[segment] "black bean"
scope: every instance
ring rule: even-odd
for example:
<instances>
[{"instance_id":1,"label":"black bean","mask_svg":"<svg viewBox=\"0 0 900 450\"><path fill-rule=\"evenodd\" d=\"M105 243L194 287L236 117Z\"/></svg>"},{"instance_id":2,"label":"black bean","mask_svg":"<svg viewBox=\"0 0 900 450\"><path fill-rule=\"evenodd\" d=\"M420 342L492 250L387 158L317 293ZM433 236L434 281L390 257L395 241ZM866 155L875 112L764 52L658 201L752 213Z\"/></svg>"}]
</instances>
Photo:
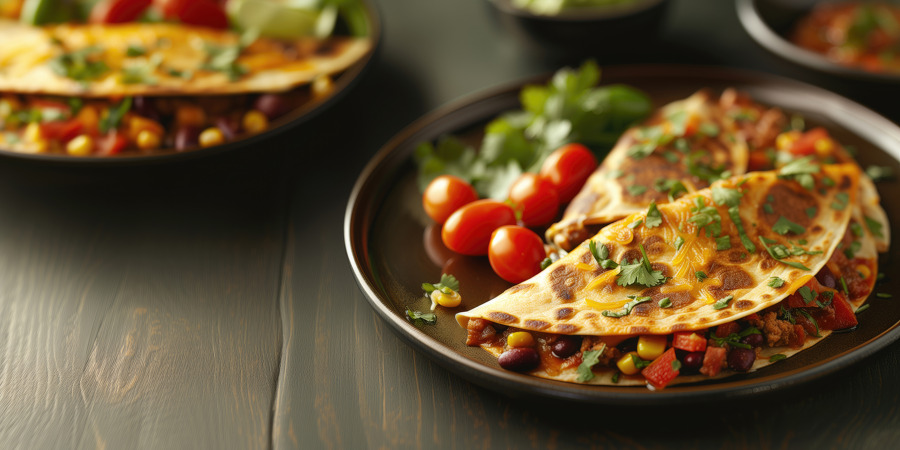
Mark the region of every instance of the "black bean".
<instances>
[{"instance_id":1,"label":"black bean","mask_svg":"<svg viewBox=\"0 0 900 450\"><path fill-rule=\"evenodd\" d=\"M702 367L705 354L705 352L697 351L699 352L690 352L686 354L681 358L683 371L686 372L697 372Z\"/></svg>"},{"instance_id":2,"label":"black bean","mask_svg":"<svg viewBox=\"0 0 900 450\"><path fill-rule=\"evenodd\" d=\"M751 334L741 339L741 342L749 345L753 347L761 347L765 340L762 334Z\"/></svg>"},{"instance_id":3,"label":"black bean","mask_svg":"<svg viewBox=\"0 0 900 450\"><path fill-rule=\"evenodd\" d=\"M258 97L254 103L254 109L258 110L264 114L270 120L274 119L284 114L289 108L289 106L282 96L275 94L263 94Z\"/></svg>"},{"instance_id":4,"label":"black bean","mask_svg":"<svg viewBox=\"0 0 900 450\"><path fill-rule=\"evenodd\" d=\"M553 354L559 358L567 358L575 354L581 348L582 338L578 336L565 336L559 336L553 343L551 347Z\"/></svg>"},{"instance_id":5,"label":"black bean","mask_svg":"<svg viewBox=\"0 0 900 450\"><path fill-rule=\"evenodd\" d=\"M503 369L520 372L527 371L537 368L540 362L540 357L537 351L532 348L512 348L502 353L498 358L498 362Z\"/></svg>"},{"instance_id":6,"label":"black bean","mask_svg":"<svg viewBox=\"0 0 900 450\"><path fill-rule=\"evenodd\" d=\"M159 120L160 115L153 102L150 98L143 96L133 96L132 110L141 116L154 120Z\"/></svg>"},{"instance_id":7,"label":"black bean","mask_svg":"<svg viewBox=\"0 0 900 450\"><path fill-rule=\"evenodd\" d=\"M175 140L174 144L177 151L195 147L199 145L199 137L200 131L197 127L187 126L183 126L178 128L175 134Z\"/></svg>"},{"instance_id":8,"label":"black bean","mask_svg":"<svg viewBox=\"0 0 900 450\"><path fill-rule=\"evenodd\" d=\"M633 337L635 338L631 338L624 340L616 347L624 354L632 351L636 351L637 347L638 337Z\"/></svg>"},{"instance_id":9,"label":"black bean","mask_svg":"<svg viewBox=\"0 0 900 450\"><path fill-rule=\"evenodd\" d=\"M750 349L734 348L727 354L727 361L729 369L739 372L746 372L750 370L755 360L756 356L755 350Z\"/></svg>"},{"instance_id":10,"label":"black bean","mask_svg":"<svg viewBox=\"0 0 900 450\"><path fill-rule=\"evenodd\" d=\"M834 275L828 267L826 266L819 271L816 276L817 281L824 286L834 289L836 286L836 280Z\"/></svg>"}]
</instances>

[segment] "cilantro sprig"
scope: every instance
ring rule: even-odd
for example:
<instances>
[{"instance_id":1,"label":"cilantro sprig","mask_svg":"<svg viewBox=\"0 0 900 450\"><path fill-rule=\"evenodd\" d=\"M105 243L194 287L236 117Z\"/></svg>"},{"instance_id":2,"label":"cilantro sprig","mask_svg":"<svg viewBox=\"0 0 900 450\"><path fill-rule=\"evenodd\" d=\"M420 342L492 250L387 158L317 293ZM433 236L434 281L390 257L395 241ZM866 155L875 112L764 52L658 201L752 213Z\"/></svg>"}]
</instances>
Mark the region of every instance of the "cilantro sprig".
<instances>
[{"instance_id":1,"label":"cilantro sprig","mask_svg":"<svg viewBox=\"0 0 900 450\"><path fill-rule=\"evenodd\" d=\"M422 289L429 294L435 290L439 290L445 294L449 294L453 292L459 291L459 281L452 275L446 274L442 274L439 283L422 283Z\"/></svg>"},{"instance_id":2,"label":"cilantro sprig","mask_svg":"<svg viewBox=\"0 0 900 450\"><path fill-rule=\"evenodd\" d=\"M705 230L708 237L718 237L721 233L721 217L717 208L713 206L707 206L704 197L700 196L694 199L695 205L689 210L692 214L688 221L694 224L697 228L697 236L701 235L701 231Z\"/></svg>"},{"instance_id":3,"label":"cilantro sprig","mask_svg":"<svg viewBox=\"0 0 900 450\"><path fill-rule=\"evenodd\" d=\"M812 175L820 171L820 166L814 162L814 156L809 156L796 159L784 165L779 171L779 178L788 179L793 179L806 189L811 190L815 187L815 181Z\"/></svg>"},{"instance_id":4,"label":"cilantro sprig","mask_svg":"<svg viewBox=\"0 0 900 450\"><path fill-rule=\"evenodd\" d=\"M625 287L639 285L646 287L653 287L664 283L668 279L658 270L653 270L650 262L642 243L639 247L642 255L642 259L631 262L627 260L623 260L619 267L620 269L617 279L617 285Z\"/></svg>"},{"instance_id":5,"label":"cilantro sprig","mask_svg":"<svg viewBox=\"0 0 900 450\"><path fill-rule=\"evenodd\" d=\"M790 233L798 234L802 234L806 232L806 228L790 220L783 216L780 216L779 218L772 227L772 230L781 235L784 235Z\"/></svg>"},{"instance_id":6,"label":"cilantro sprig","mask_svg":"<svg viewBox=\"0 0 900 450\"><path fill-rule=\"evenodd\" d=\"M748 344L740 342L741 339L752 334L763 334L756 327L749 327L737 333L732 333L725 337L717 337L714 333L710 335L710 339L718 346L728 345L732 347L747 349L753 348Z\"/></svg>"},{"instance_id":7,"label":"cilantro sprig","mask_svg":"<svg viewBox=\"0 0 900 450\"><path fill-rule=\"evenodd\" d=\"M632 300L623 305L623 309L619 311L613 311L605 310L600 313L606 317L616 318L620 318L629 315L632 311L635 306L641 303L649 302L653 298L646 296L640 296L630 295L626 297L632 299Z\"/></svg>"},{"instance_id":8,"label":"cilantro sprig","mask_svg":"<svg viewBox=\"0 0 900 450\"><path fill-rule=\"evenodd\" d=\"M589 381L593 379L594 375L591 368L599 362L599 358L605 348L601 350L589 350L582 353L582 362L576 370L577 374L576 381L581 383ZM605 347L605 343L601 345Z\"/></svg>"},{"instance_id":9,"label":"cilantro sprig","mask_svg":"<svg viewBox=\"0 0 900 450\"><path fill-rule=\"evenodd\" d=\"M789 261L783 259L794 254L793 252L789 250L784 245L776 243L778 242L760 235L760 242L763 247L769 254L772 258L786 265L806 271L810 271L811 269L799 262ZM800 249L803 253L798 254L816 254L813 252L807 252L804 250ZM774 244L771 246L766 244Z\"/></svg>"},{"instance_id":10,"label":"cilantro sprig","mask_svg":"<svg viewBox=\"0 0 900 450\"><path fill-rule=\"evenodd\" d=\"M654 228L660 226L662 223L662 216L655 202L651 202L647 214L646 213L645 226L648 228Z\"/></svg>"},{"instance_id":11,"label":"cilantro sprig","mask_svg":"<svg viewBox=\"0 0 900 450\"><path fill-rule=\"evenodd\" d=\"M430 325L435 325L437 320L436 319L436 314L431 312L425 313L407 308L405 312L408 319L415 325L420 326L425 324Z\"/></svg>"},{"instance_id":12,"label":"cilantro sprig","mask_svg":"<svg viewBox=\"0 0 900 450\"><path fill-rule=\"evenodd\" d=\"M588 245L592 255L599 266L605 269L613 269L619 266L617 263L609 258L609 252L608 247L604 244L602 242L598 248L594 240L590 240Z\"/></svg>"}]
</instances>

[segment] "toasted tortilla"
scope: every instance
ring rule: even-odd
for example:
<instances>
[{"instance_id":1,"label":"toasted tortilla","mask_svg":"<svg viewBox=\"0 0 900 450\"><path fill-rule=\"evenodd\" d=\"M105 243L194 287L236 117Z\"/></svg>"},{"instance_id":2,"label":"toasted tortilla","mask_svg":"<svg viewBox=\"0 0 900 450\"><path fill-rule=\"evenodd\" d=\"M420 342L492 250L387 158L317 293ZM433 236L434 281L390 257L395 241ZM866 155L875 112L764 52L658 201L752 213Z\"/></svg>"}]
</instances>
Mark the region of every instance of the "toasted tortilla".
<instances>
[{"instance_id":1,"label":"toasted tortilla","mask_svg":"<svg viewBox=\"0 0 900 450\"><path fill-rule=\"evenodd\" d=\"M140 95L203 95L285 91L310 82L318 76L333 74L347 69L371 50L371 41L367 38L333 37L323 40L309 38L288 42L259 38L244 48L239 47L241 35L228 31L170 23L93 24L89 25L71 24L36 27L0 20L0 91L87 97L116 97ZM60 72L61 56L84 54L90 59L104 63L107 68L82 79L71 78Z\"/></svg>"},{"instance_id":2,"label":"toasted tortilla","mask_svg":"<svg viewBox=\"0 0 900 450\"><path fill-rule=\"evenodd\" d=\"M597 170L591 175L582 189L568 206L562 219L547 230L547 239L568 251L589 236L586 226L610 223L646 208L651 201L661 204L673 200L671 188L660 188L659 179L680 182L684 192L690 193L708 186L710 177L695 168L701 166L735 174L746 173L749 152L747 137L733 116L725 113L725 108L704 89L689 97L666 105L643 124L626 131ZM660 141L659 135L671 136Z\"/></svg>"},{"instance_id":3,"label":"toasted tortilla","mask_svg":"<svg viewBox=\"0 0 900 450\"><path fill-rule=\"evenodd\" d=\"M662 218L662 224L651 229L646 226L647 211L636 213L604 228L590 240L607 247L611 259L621 264L618 269L604 270L595 261L586 242L531 279L508 290L496 298L456 317L462 327L473 317L526 330L563 334L603 336L668 333L706 328L738 319L777 303L804 284L823 267L839 244L850 219L858 190L859 169L851 164L823 166L816 176L816 189L809 190L792 180L780 178L776 172L758 172L715 183L712 188L699 191L658 208ZM641 260L642 245L654 268L670 279L656 287L624 287L616 284L624 262ZM689 221L698 201L715 209L721 218L721 235L729 238L730 250L717 250L717 241ZM740 190L739 216L754 251L747 251L725 204L717 205L712 193L721 188ZM628 295L650 297L653 301L637 304L631 313L622 317L607 317L602 313L620 311L629 300ZM766 249L779 245L803 250L807 253L775 260ZM772 228L783 217L802 227L804 232L781 234ZM766 281L776 276L786 281L781 288L769 288ZM668 296L672 307L660 308L657 303ZM717 309L716 302L730 296L727 306ZM828 186L822 181L825 177L838 182ZM700 281L695 274L703 271L708 276ZM677 240L684 241L676 251Z\"/></svg>"}]
</instances>

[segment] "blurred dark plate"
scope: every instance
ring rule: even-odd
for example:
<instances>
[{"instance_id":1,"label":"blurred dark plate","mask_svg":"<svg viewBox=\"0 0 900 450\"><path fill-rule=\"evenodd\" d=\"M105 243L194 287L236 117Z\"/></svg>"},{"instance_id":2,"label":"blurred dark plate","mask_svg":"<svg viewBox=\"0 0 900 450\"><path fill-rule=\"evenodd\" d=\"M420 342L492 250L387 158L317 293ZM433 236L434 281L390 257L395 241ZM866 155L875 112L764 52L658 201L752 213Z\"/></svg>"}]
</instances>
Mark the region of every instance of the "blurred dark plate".
<instances>
[{"instance_id":1,"label":"blurred dark plate","mask_svg":"<svg viewBox=\"0 0 900 450\"><path fill-rule=\"evenodd\" d=\"M655 38L658 30L669 4L669 0L638 0L630 4L579 8L564 11L555 15L542 15L514 6L511 0L488 0L502 15L511 24L520 28L537 39L563 46L594 50L600 54L605 47L618 47L633 48L647 43Z\"/></svg>"},{"instance_id":2,"label":"blurred dark plate","mask_svg":"<svg viewBox=\"0 0 900 450\"><path fill-rule=\"evenodd\" d=\"M895 82L900 81L900 74L878 73L838 64L818 53L804 49L790 42L786 37L798 20L809 12L815 4L829 2L820 0L736 0L737 13L740 21L747 32L759 45L790 62L833 75L866 81ZM847 0L832 0L832 2Z\"/></svg>"},{"instance_id":3,"label":"blurred dark plate","mask_svg":"<svg viewBox=\"0 0 900 450\"><path fill-rule=\"evenodd\" d=\"M294 128L311 119L343 98L360 79L370 65L380 45L382 31L381 19L375 6L371 0L361 0L366 9L372 47L366 55L334 79L334 91L324 99L307 102L284 115L272 121L268 129L262 133L242 137L213 147L187 149L183 151L168 150L164 149L152 154L135 153L111 157L74 157L57 154L36 154L16 152L0 148L0 156L23 161L30 161L46 165L85 166L95 167L104 166L123 166L148 165L188 160L241 150L252 151L254 147L275 135Z\"/></svg>"},{"instance_id":4,"label":"blurred dark plate","mask_svg":"<svg viewBox=\"0 0 900 450\"><path fill-rule=\"evenodd\" d=\"M900 337L900 301L871 297L869 310L860 314L857 331L833 334L823 342L788 359L755 372L714 381L672 386L656 393L642 387L590 386L546 380L501 369L495 358L481 349L465 346L466 331L455 322L454 313L470 309L502 292L510 285L493 274L486 257L469 257L453 254L440 244L439 230L424 213L416 183L416 168L411 157L418 143L433 140L446 133L476 135L484 123L504 111L519 107L518 93L524 82L478 95L428 114L399 133L372 159L359 178L347 206L344 226L345 246L359 286L372 307L402 339L444 367L477 384L513 396L544 397L585 402L627 404L675 403L732 399L797 386L859 362ZM719 91L731 86L747 92L761 103L780 106L787 112L803 114L809 126L826 126L837 140L858 148L860 164L889 166L900 174L900 128L871 110L830 92L802 83L768 75L724 69L680 66L603 67L603 83L626 83L646 91L657 106L685 97L703 87ZM430 303L421 290L422 282L437 282L442 272L454 274L461 282L462 305L452 310L437 308L437 325L417 327L405 320L405 308L427 311ZM882 255L880 271L897 274L896 260L900 246L894 245L888 255ZM878 184L883 198L900 198L900 181ZM897 277L888 277L875 291L900 295ZM898 204L883 203L894 224L892 230L897 237ZM545 78L530 80L530 84L545 82Z\"/></svg>"}]
</instances>

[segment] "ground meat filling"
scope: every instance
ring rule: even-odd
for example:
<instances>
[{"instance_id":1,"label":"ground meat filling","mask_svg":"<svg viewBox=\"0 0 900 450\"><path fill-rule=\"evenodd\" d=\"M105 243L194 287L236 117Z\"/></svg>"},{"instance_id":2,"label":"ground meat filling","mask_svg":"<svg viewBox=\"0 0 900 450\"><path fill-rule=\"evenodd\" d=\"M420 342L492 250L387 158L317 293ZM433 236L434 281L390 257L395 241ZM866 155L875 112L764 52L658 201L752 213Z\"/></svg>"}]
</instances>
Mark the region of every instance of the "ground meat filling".
<instances>
[{"instance_id":1,"label":"ground meat filling","mask_svg":"<svg viewBox=\"0 0 900 450\"><path fill-rule=\"evenodd\" d=\"M785 320L778 319L775 312L770 311L761 315L759 319L751 319L747 321L762 332L769 347L783 346L787 346L797 342L798 338L795 326L789 322Z\"/></svg>"},{"instance_id":2,"label":"ground meat filling","mask_svg":"<svg viewBox=\"0 0 900 450\"><path fill-rule=\"evenodd\" d=\"M466 345L471 346L478 346L490 342L495 335L496 331L489 321L477 318L473 318L468 321L467 328L467 336Z\"/></svg>"}]
</instances>

